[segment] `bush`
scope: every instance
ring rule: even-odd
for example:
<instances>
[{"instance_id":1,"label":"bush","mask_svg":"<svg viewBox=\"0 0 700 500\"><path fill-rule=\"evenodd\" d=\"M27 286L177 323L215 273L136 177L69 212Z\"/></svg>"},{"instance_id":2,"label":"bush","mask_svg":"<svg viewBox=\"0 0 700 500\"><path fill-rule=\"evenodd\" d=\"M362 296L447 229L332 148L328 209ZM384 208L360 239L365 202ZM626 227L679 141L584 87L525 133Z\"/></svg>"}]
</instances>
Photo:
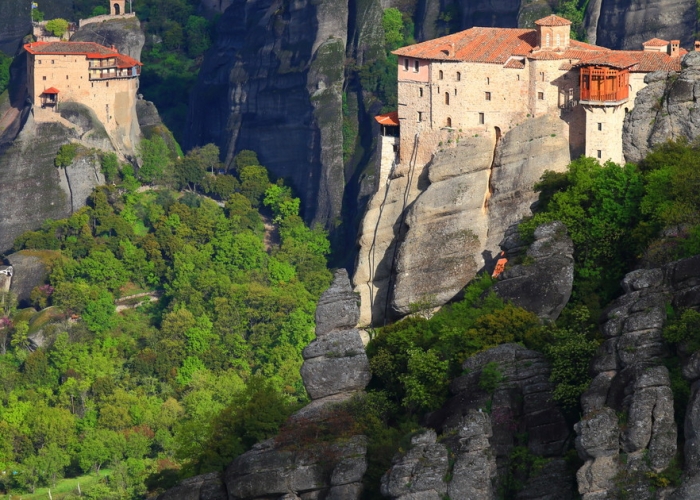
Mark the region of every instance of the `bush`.
<instances>
[{"instance_id":1,"label":"bush","mask_svg":"<svg viewBox=\"0 0 700 500\"><path fill-rule=\"evenodd\" d=\"M49 20L46 25L46 30L52 33L57 37L61 38L65 34L68 29L69 24L67 20L60 18Z\"/></svg>"},{"instance_id":2,"label":"bush","mask_svg":"<svg viewBox=\"0 0 700 500\"><path fill-rule=\"evenodd\" d=\"M79 145L74 143L70 143L61 146L54 161L55 166L61 168L65 168L71 165L77 154L79 149Z\"/></svg>"}]
</instances>

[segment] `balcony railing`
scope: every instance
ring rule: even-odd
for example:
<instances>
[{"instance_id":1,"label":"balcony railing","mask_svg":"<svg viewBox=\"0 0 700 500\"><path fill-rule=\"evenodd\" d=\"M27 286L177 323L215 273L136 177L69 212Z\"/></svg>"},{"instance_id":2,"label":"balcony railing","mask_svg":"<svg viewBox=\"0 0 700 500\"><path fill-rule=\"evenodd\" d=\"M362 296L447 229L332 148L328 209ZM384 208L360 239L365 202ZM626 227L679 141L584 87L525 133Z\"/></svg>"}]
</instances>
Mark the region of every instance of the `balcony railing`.
<instances>
[{"instance_id":1,"label":"balcony railing","mask_svg":"<svg viewBox=\"0 0 700 500\"><path fill-rule=\"evenodd\" d=\"M91 71L89 79L92 81L101 80L124 78L132 78L140 76L141 71L139 67L134 67L126 69L121 69L114 71L105 71L97 72Z\"/></svg>"}]
</instances>

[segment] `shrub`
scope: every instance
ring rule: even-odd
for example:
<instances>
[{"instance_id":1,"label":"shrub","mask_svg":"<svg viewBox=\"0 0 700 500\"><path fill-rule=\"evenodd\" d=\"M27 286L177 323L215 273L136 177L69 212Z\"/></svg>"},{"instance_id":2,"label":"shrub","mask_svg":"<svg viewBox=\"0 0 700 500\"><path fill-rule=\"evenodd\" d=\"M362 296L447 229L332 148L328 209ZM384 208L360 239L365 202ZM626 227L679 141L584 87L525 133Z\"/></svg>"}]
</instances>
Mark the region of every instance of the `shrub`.
<instances>
[{"instance_id":1,"label":"shrub","mask_svg":"<svg viewBox=\"0 0 700 500\"><path fill-rule=\"evenodd\" d=\"M67 20L60 18L49 20L46 25L46 30L53 33L56 36L60 38L65 34L68 29L69 24Z\"/></svg>"},{"instance_id":2,"label":"shrub","mask_svg":"<svg viewBox=\"0 0 700 500\"><path fill-rule=\"evenodd\" d=\"M65 168L71 165L77 154L79 149L79 145L74 143L70 143L61 146L54 161L55 166L61 168Z\"/></svg>"}]
</instances>

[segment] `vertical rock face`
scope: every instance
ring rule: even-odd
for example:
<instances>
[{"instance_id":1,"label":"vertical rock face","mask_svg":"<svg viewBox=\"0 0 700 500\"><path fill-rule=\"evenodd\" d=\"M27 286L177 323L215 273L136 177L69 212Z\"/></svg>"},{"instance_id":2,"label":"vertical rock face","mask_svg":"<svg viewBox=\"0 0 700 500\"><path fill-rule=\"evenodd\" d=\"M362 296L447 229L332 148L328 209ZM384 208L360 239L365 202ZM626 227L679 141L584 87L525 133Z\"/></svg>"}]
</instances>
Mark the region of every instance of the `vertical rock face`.
<instances>
[{"instance_id":1,"label":"vertical rock face","mask_svg":"<svg viewBox=\"0 0 700 500\"><path fill-rule=\"evenodd\" d=\"M31 32L31 2L27 2L23 0L3 0L0 4L0 50L13 57L20 47L23 37ZM46 20L61 17L69 20L73 18L73 0L52 0L40 3L40 11L44 12Z\"/></svg>"},{"instance_id":2,"label":"vertical rock face","mask_svg":"<svg viewBox=\"0 0 700 500\"><path fill-rule=\"evenodd\" d=\"M12 246L15 238L26 231L38 228L47 219L57 219L69 216L71 212L71 201L69 191L62 187L61 173L54 165L53 161L61 145L68 143L72 134L70 129L58 123L51 123L35 125L30 117L23 130L14 142L6 150L0 150L0 228L0 251L8 251Z\"/></svg>"},{"instance_id":3,"label":"vertical rock face","mask_svg":"<svg viewBox=\"0 0 700 500\"><path fill-rule=\"evenodd\" d=\"M675 458L677 429L674 420L674 403L668 369L662 364L667 352L662 336L668 303L676 309L700 306L700 256L669 264L660 269L640 270L629 273L621 282L625 293L606 310L601 330L606 341L601 345L591 365L594 378L589 388L582 398L583 420L576 425L578 451L585 464L578 472L579 490L584 499L613 498L622 490L633 493L635 498L653 498L649 488L648 475L664 470ZM681 353L683 376L694 383L685 420L685 481L672 498L693 498L700 486L698 444L699 416L697 359L688 353Z\"/></svg>"},{"instance_id":4,"label":"vertical rock face","mask_svg":"<svg viewBox=\"0 0 700 500\"><path fill-rule=\"evenodd\" d=\"M414 303L430 306L440 306L456 296L484 265L491 265L499 251L499 245L507 228L531 213L531 205L539 198L532 188L546 170L563 171L571 160L566 123L560 119L545 116L528 120L509 131L501 138L500 131L494 131L491 136L461 137L458 146L437 152L430 163L414 172L402 172L400 177L393 178L374 195L363 220L359 241L360 247L353 282L362 299L361 324L381 324L386 319L407 314Z\"/></svg>"},{"instance_id":5,"label":"vertical rock face","mask_svg":"<svg viewBox=\"0 0 700 500\"><path fill-rule=\"evenodd\" d=\"M696 6L694 0L591 0L588 6L586 22L588 42L614 49L640 50L643 42L655 37L667 40L680 39L683 46L691 46L693 42L693 34L696 30Z\"/></svg>"},{"instance_id":6,"label":"vertical rock face","mask_svg":"<svg viewBox=\"0 0 700 500\"><path fill-rule=\"evenodd\" d=\"M301 197L306 220L325 224L338 217L345 183L342 160L342 93L349 8L345 2L303 0L290 3L279 0L235 0L222 16L216 44L207 54L191 101L186 148L214 141L225 154L230 163L236 151L253 149L274 175L288 179Z\"/></svg>"},{"instance_id":7,"label":"vertical rock face","mask_svg":"<svg viewBox=\"0 0 700 500\"><path fill-rule=\"evenodd\" d=\"M567 232L566 227L560 222L554 222L537 227L535 231L535 240L527 251L527 255L533 262L526 265L519 265L509 268L499 276L499 280L493 287L494 292L501 297L536 314L543 319L552 321L556 320L571 296L574 274L573 243ZM510 258L507 246L512 241L508 238L500 245Z\"/></svg>"},{"instance_id":8,"label":"vertical rock face","mask_svg":"<svg viewBox=\"0 0 700 500\"><path fill-rule=\"evenodd\" d=\"M642 160L654 146L668 141L684 137L692 141L700 132L700 110L696 105L696 101L700 95L700 52L691 52L683 57L681 74L658 72L645 76L646 87L639 92L635 100L635 108L626 116L623 131L623 149L626 161L636 163Z\"/></svg>"}]
</instances>

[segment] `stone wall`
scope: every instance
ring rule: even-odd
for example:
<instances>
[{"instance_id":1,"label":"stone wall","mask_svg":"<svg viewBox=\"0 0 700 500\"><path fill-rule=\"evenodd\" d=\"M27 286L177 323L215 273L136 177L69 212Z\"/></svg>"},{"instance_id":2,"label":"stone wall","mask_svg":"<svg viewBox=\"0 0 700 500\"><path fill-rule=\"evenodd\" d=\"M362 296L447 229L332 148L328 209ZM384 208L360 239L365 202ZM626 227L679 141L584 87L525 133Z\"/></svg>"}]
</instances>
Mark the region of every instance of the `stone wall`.
<instances>
[{"instance_id":1,"label":"stone wall","mask_svg":"<svg viewBox=\"0 0 700 500\"><path fill-rule=\"evenodd\" d=\"M119 78L103 80L90 80L90 63L85 55L29 55L28 62L28 86L31 99L35 106L41 106L41 95L46 88L54 87L58 89L59 108L61 102L77 102L91 108L115 142L123 148L122 154L133 154L140 134L135 110L136 96L138 89L138 78Z\"/></svg>"}]
</instances>

